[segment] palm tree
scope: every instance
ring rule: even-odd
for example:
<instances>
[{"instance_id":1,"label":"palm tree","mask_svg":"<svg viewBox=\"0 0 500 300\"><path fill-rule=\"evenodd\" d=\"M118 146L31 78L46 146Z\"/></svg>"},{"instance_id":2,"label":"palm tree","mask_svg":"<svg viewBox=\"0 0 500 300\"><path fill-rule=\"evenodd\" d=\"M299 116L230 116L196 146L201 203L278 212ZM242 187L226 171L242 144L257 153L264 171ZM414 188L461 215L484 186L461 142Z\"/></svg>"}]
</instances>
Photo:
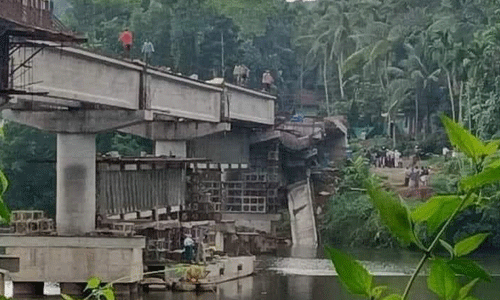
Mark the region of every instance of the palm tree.
<instances>
[{"instance_id":1,"label":"palm tree","mask_svg":"<svg viewBox=\"0 0 500 300\"><path fill-rule=\"evenodd\" d=\"M348 1L324 1L323 4L326 5L318 21L316 21L308 34L302 36L297 40L300 45L310 45L305 61L310 69L319 68L322 74L326 100L327 114L331 116L331 111L329 87L329 75L335 72L338 79L338 84L340 95L340 99L346 99L345 87L346 81L343 76L342 67L344 60L356 46L354 39L350 36L351 30L348 14L350 8ZM332 68L333 64L336 67L334 72Z\"/></svg>"}]
</instances>

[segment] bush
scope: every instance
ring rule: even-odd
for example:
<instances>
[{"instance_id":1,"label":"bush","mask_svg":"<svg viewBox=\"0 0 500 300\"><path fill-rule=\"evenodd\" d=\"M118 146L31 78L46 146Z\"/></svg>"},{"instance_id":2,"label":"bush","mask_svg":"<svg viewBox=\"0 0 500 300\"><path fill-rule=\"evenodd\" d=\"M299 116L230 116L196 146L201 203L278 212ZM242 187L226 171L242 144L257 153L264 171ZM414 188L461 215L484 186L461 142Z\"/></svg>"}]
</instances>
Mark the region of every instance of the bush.
<instances>
[{"instance_id":1,"label":"bush","mask_svg":"<svg viewBox=\"0 0 500 300\"><path fill-rule=\"evenodd\" d=\"M430 153L441 154L442 152L443 147L447 147L450 148L450 147L446 134L443 130L441 130L431 134L424 140L419 145L422 152L426 153Z\"/></svg>"},{"instance_id":2,"label":"bush","mask_svg":"<svg viewBox=\"0 0 500 300\"><path fill-rule=\"evenodd\" d=\"M383 248L392 247L400 247L396 240L392 237L387 229L381 222L377 212L369 200L365 193L357 192L347 192L342 194L338 194L330 198L327 207L323 229L321 233L325 244L330 244L338 246L361 247Z\"/></svg>"}]
</instances>

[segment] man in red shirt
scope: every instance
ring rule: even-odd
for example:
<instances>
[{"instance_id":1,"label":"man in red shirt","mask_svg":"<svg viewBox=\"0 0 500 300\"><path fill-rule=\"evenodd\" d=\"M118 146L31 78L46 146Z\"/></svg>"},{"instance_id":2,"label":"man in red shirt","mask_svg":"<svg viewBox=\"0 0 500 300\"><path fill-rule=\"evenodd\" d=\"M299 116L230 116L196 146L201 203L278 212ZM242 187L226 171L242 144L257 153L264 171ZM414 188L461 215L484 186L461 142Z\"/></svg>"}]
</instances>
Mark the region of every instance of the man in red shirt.
<instances>
[{"instance_id":1,"label":"man in red shirt","mask_svg":"<svg viewBox=\"0 0 500 300\"><path fill-rule=\"evenodd\" d=\"M121 42L124 48L125 53L125 57L128 58L130 57L130 51L132 46L133 40L133 34L126 28L120 35L119 39Z\"/></svg>"}]
</instances>

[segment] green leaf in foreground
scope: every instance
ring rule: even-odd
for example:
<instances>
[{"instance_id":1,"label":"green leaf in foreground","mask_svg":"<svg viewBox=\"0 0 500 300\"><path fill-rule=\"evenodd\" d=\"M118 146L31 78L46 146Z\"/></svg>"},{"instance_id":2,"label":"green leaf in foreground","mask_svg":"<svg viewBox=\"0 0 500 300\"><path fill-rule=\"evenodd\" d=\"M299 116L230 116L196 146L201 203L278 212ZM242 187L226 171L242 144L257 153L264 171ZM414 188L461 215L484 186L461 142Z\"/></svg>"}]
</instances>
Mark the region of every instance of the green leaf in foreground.
<instances>
[{"instance_id":1,"label":"green leaf in foreground","mask_svg":"<svg viewBox=\"0 0 500 300\"><path fill-rule=\"evenodd\" d=\"M326 247L326 251L329 257L332 261L341 281L345 284L350 293L370 297L371 295L372 277L366 269L358 262L349 255L333 248Z\"/></svg>"},{"instance_id":2,"label":"green leaf in foreground","mask_svg":"<svg viewBox=\"0 0 500 300\"><path fill-rule=\"evenodd\" d=\"M481 172L475 175L466 177L460 181L461 187L467 190L474 189L481 187L488 184L495 183L500 181L500 161L496 161L487 167Z\"/></svg>"},{"instance_id":3,"label":"green leaf in foreground","mask_svg":"<svg viewBox=\"0 0 500 300\"><path fill-rule=\"evenodd\" d=\"M65 294L61 294L61 297L65 300L74 300L76 299L70 296Z\"/></svg>"},{"instance_id":4,"label":"green leaf in foreground","mask_svg":"<svg viewBox=\"0 0 500 300\"><path fill-rule=\"evenodd\" d=\"M500 140L494 140L496 141L492 141L487 144L486 145L484 150L484 154L485 156L489 156L495 153L498 149L500 144Z\"/></svg>"},{"instance_id":5,"label":"green leaf in foreground","mask_svg":"<svg viewBox=\"0 0 500 300\"><path fill-rule=\"evenodd\" d=\"M462 200L460 197L452 195L454 196L435 196L431 198L427 201L416 208L411 214L412 217L415 222L427 222L427 228L429 233L435 232L453 213L457 208L460 204ZM473 197L470 197L468 201L464 205L462 208L463 209L470 205L473 201Z\"/></svg>"},{"instance_id":6,"label":"green leaf in foreground","mask_svg":"<svg viewBox=\"0 0 500 300\"><path fill-rule=\"evenodd\" d=\"M480 233L482 234L477 234L473 236L466 238L455 244L454 251L456 255L456 256L461 257L459 256L464 256L472 252L478 248L490 234L488 233Z\"/></svg>"},{"instance_id":7,"label":"green leaf in foreground","mask_svg":"<svg viewBox=\"0 0 500 300\"><path fill-rule=\"evenodd\" d=\"M430 273L427 279L428 287L441 298L447 300L451 300L455 298L458 292L459 288L459 284L454 272L442 259L437 259L432 262Z\"/></svg>"},{"instance_id":8,"label":"green leaf in foreground","mask_svg":"<svg viewBox=\"0 0 500 300\"><path fill-rule=\"evenodd\" d=\"M395 294L393 294L388 296L384 298L382 299L384 300L402 300L402 296Z\"/></svg>"},{"instance_id":9,"label":"green leaf in foreground","mask_svg":"<svg viewBox=\"0 0 500 300\"><path fill-rule=\"evenodd\" d=\"M479 280L479 278L477 278L473 280L459 290L459 295L458 300L462 300L466 299L471 291Z\"/></svg>"},{"instance_id":10,"label":"green leaf in foreground","mask_svg":"<svg viewBox=\"0 0 500 300\"><path fill-rule=\"evenodd\" d=\"M91 277L87 282L87 286L86 286L85 290L90 289L95 289L100 286L101 280L99 278L95 277Z\"/></svg>"},{"instance_id":11,"label":"green leaf in foreground","mask_svg":"<svg viewBox=\"0 0 500 300\"><path fill-rule=\"evenodd\" d=\"M382 220L395 236L408 243L416 241L412 228L409 211L408 209L399 198L397 198L392 194L372 186L368 186L367 191L370 197L370 199L379 212Z\"/></svg>"},{"instance_id":12,"label":"green leaf in foreground","mask_svg":"<svg viewBox=\"0 0 500 300\"><path fill-rule=\"evenodd\" d=\"M478 264L474 261L466 258L457 258L447 262L447 265L457 274L461 274L473 279L475 278L479 278L489 282L491 281L491 276Z\"/></svg>"},{"instance_id":13,"label":"green leaf in foreground","mask_svg":"<svg viewBox=\"0 0 500 300\"><path fill-rule=\"evenodd\" d=\"M3 200L1 196L0 197L0 215L1 221L7 224L10 224L11 220L11 214L6 204Z\"/></svg>"},{"instance_id":14,"label":"green leaf in foreground","mask_svg":"<svg viewBox=\"0 0 500 300\"><path fill-rule=\"evenodd\" d=\"M371 294L371 298L376 299L378 299L383 295L381 294L389 288L386 286L378 286L374 288L373 287Z\"/></svg>"},{"instance_id":15,"label":"green leaf in foreground","mask_svg":"<svg viewBox=\"0 0 500 300\"><path fill-rule=\"evenodd\" d=\"M102 293L106 299L107 300L115 300L115 296L113 290L111 288L107 288L102 291Z\"/></svg>"},{"instance_id":16,"label":"green leaf in foreground","mask_svg":"<svg viewBox=\"0 0 500 300\"><path fill-rule=\"evenodd\" d=\"M451 258L453 258L455 256L455 252L453 248L450 244L445 241L441 239L439 241L442 246L450 253Z\"/></svg>"},{"instance_id":17,"label":"green leaf in foreground","mask_svg":"<svg viewBox=\"0 0 500 300\"><path fill-rule=\"evenodd\" d=\"M8 179L7 178L3 172L3 171L0 170L0 178L1 190L1 194L4 194L6 191L9 185Z\"/></svg>"},{"instance_id":18,"label":"green leaf in foreground","mask_svg":"<svg viewBox=\"0 0 500 300\"><path fill-rule=\"evenodd\" d=\"M446 130L449 139L452 144L458 148L458 149L476 162L479 158L484 156L490 149L485 146L481 140L480 140L469 131L459 124L453 121L444 115L441 116L441 120Z\"/></svg>"}]
</instances>

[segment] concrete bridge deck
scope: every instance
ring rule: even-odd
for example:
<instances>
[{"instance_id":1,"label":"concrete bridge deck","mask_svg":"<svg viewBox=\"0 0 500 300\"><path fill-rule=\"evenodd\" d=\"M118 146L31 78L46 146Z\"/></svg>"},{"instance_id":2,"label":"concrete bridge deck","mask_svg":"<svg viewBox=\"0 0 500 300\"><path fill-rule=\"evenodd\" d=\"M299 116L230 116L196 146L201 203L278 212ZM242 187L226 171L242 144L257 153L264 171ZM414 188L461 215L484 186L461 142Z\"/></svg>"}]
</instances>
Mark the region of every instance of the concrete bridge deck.
<instances>
[{"instance_id":1,"label":"concrete bridge deck","mask_svg":"<svg viewBox=\"0 0 500 300\"><path fill-rule=\"evenodd\" d=\"M12 108L3 112L3 118L47 131L57 133L57 212L56 216L57 230L60 235L80 235L92 232L95 228L96 196L95 133L118 129L155 140L155 154L179 157L188 157L187 142L210 135L210 138L190 146L190 153L210 154L216 150L220 152L233 151L236 156L247 153L249 148L248 139L253 127L274 126L274 96L260 92L214 80L210 83L195 80L150 67L139 61L133 62L109 57L77 48L67 47L54 43L14 40L10 57L10 88L19 94L2 108Z\"/></svg>"},{"instance_id":2,"label":"concrete bridge deck","mask_svg":"<svg viewBox=\"0 0 500 300\"><path fill-rule=\"evenodd\" d=\"M275 97L265 93L229 84L211 84L166 72L150 67L146 68L141 62L133 62L109 57L77 48L61 47L54 43L44 42L32 42L29 47L20 48L11 55L11 65L14 70L13 83L15 89L36 93L46 93L46 95L17 96L19 100L31 101L75 108L84 108L93 107L132 110L143 110L150 111L156 116L188 119L188 120L217 123L223 121L249 122L255 125L274 125L274 103Z\"/></svg>"}]
</instances>

